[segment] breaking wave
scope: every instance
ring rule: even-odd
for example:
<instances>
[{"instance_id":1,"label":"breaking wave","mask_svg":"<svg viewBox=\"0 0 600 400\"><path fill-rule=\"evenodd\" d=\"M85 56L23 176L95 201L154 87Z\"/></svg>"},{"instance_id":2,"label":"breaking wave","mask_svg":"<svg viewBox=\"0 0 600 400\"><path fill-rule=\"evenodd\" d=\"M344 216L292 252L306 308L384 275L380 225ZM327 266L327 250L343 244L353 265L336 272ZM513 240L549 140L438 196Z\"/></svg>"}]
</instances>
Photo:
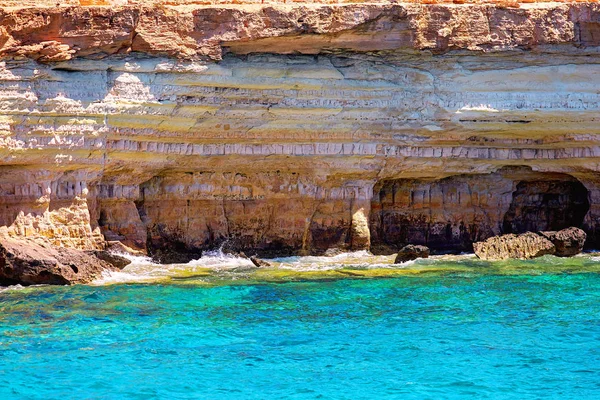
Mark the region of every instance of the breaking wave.
<instances>
[{"instance_id":1,"label":"breaking wave","mask_svg":"<svg viewBox=\"0 0 600 400\"><path fill-rule=\"evenodd\" d=\"M258 269L248 258L222 252L222 249L204 252L201 258L193 260L184 264L159 264L154 262L148 257L120 254L133 262L121 271L106 271L101 279L95 281L94 284L99 285L122 283L132 283L159 282L163 280L200 277L213 274L226 275L235 280L236 276ZM358 270L379 269L400 269L431 265L449 259L464 259L470 256L434 256L426 260L409 261L401 264L394 264L395 255L374 255L367 251L344 252L331 256L296 256L275 258L266 260L272 265L266 269L277 271L293 271L304 272L340 270L349 268Z\"/></svg>"}]
</instances>

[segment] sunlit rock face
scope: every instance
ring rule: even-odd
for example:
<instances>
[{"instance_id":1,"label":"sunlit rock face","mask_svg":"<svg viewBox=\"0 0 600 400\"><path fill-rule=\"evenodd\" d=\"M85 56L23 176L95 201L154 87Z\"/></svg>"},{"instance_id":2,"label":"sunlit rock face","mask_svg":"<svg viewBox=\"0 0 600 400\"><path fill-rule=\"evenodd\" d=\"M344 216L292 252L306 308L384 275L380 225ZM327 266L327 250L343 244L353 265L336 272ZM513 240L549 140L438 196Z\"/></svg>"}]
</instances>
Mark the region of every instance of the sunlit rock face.
<instances>
[{"instance_id":1,"label":"sunlit rock face","mask_svg":"<svg viewBox=\"0 0 600 400\"><path fill-rule=\"evenodd\" d=\"M340 5L165 5L127 1L107 7L48 7L3 9L0 78L0 223L11 235L45 238L58 245L80 248L103 248L105 241L120 241L131 248L156 252L172 249L193 254L225 244L230 248L267 254L323 253L329 248L392 251L408 243L425 244L435 251L471 251L471 243L504 232L581 226L588 232L588 245L597 246L600 210L598 113L600 105L596 81L600 71L596 32L600 8L593 4L527 4L515 9L489 5L356 4Z\"/></svg>"}]
</instances>

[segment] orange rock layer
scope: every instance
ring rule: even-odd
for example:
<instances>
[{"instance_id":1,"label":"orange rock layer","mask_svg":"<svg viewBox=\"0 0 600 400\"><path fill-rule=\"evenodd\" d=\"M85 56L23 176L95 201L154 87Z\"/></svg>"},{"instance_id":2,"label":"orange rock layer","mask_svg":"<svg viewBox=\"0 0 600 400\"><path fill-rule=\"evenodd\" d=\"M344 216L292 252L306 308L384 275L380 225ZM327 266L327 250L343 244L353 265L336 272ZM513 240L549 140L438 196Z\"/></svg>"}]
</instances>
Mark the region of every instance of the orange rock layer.
<instances>
[{"instance_id":1,"label":"orange rock layer","mask_svg":"<svg viewBox=\"0 0 600 400\"><path fill-rule=\"evenodd\" d=\"M528 49L548 45L597 46L599 39L599 6L594 3L561 3L527 4L520 8L507 8L492 4L461 6L443 5L375 3L284 5L193 5L174 7L138 4L109 7L40 7L6 8L0 10L0 56L22 56L41 61L64 61L76 57L104 57L117 54L141 53L185 59L207 59L220 60L225 52L246 53L318 54L339 51L362 52L387 51L428 51L439 53L460 49L486 51L524 48Z\"/></svg>"}]
</instances>

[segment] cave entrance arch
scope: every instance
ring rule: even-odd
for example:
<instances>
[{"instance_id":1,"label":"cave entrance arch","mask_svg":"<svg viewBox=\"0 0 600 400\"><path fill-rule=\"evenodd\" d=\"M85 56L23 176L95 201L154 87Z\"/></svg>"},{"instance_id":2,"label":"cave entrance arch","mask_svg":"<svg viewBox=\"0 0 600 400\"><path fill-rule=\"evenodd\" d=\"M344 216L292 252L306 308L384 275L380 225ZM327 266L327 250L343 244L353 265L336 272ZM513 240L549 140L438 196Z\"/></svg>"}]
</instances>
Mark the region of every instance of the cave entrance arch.
<instances>
[{"instance_id":1,"label":"cave entrance arch","mask_svg":"<svg viewBox=\"0 0 600 400\"><path fill-rule=\"evenodd\" d=\"M387 179L379 181L374 187L371 209L370 225L373 251L381 253L390 253L407 244L425 244L435 251L448 252L472 251L472 243L505 233L519 233L527 231L556 230L571 226L581 227L590 207L588 189L579 181L569 174L533 171L530 167L510 166L488 174L470 174L456 175L440 179Z\"/></svg>"},{"instance_id":2,"label":"cave entrance arch","mask_svg":"<svg viewBox=\"0 0 600 400\"><path fill-rule=\"evenodd\" d=\"M580 227L590 207L587 190L583 184L574 178L562 180L546 180L520 181L516 186L509 209L503 219L503 233L521 233L529 231L559 230L572 226Z\"/></svg>"}]
</instances>

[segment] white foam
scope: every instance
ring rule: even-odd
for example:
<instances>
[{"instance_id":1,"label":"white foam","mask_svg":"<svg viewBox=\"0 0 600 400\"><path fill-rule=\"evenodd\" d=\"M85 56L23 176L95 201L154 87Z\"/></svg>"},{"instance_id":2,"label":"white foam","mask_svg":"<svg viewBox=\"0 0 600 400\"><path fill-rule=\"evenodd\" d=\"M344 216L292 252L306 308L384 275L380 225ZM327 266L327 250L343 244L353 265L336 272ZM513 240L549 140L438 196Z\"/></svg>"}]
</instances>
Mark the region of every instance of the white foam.
<instances>
[{"instance_id":1,"label":"white foam","mask_svg":"<svg viewBox=\"0 0 600 400\"><path fill-rule=\"evenodd\" d=\"M17 285L13 285L5 287L0 287L0 292L9 291L15 291L25 289L26 287L19 284L15 284Z\"/></svg>"},{"instance_id":2,"label":"white foam","mask_svg":"<svg viewBox=\"0 0 600 400\"><path fill-rule=\"evenodd\" d=\"M206 268L225 269L229 269L241 267L254 267L254 264L249 259L230 254L224 253L221 249L203 252L201 259L193 260L186 264L190 266L200 266Z\"/></svg>"},{"instance_id":3,"label":"white foam","mask_svg":"<svg viewBox=\"0 0 600 400\"><path fill-rule=\"evenodd\" d=\"M91 284L100 285L120 283L151 282L160 280L166 278L175 277L183 275L189 275L207 268L217 271L232 270L242 267L247 268L256 266L248 259L229 254L223 253L222 249L217 250L204 252L201 258L189 262L184 264L163 264L155 263L150 257L140 256L134 256L127 254L117 254L130 260L131 264L128 265L120 271L104 271L102 277Z\"/></svg>"},{"instance_id":4,"label":"white foam","mask_svg":"<svg viewBox=\"0 0 600 400\"><path fill-rule=\"evenodd\" d=\"M350 266L354 266L362 268L381 268L390 267L393 261L393 256L374 256L369 252L364 250L362 251L348 252L342 253L332 256L302 256L276 258L268 261L273 263L279 268L290 270L305 271L322 271L340 269Z\"/></svg>"},{"instance_id":5,"label":"white foam","mask_svg":"<svg viewBox=\"0 0 600 400\"><path fill-rule=\"evenodd\" d=\"M182 264L157 264L147 257L120 254L133 262L120 271L106 271L102 278L94 282L94 284L101 285L118 283L155 282L160 280L185 276L187 277L202 273L205 274L207 269L211 271L228 273L229 279L236 279L236 274L256 268L249 259L226 253L220 249L212 251L205 251L201 258ZM267 260L273 268L297 271L325 271L351 267L360 269L405 268L418 264L431 264L439 261L469 259L474 255L455 255L433 256L426 260L414 260L399 264L394 264L395 255L383 256L376 256L367 251L343 252L333 256L300 256L276 258Z\"/></svg>"}]
</instances>

